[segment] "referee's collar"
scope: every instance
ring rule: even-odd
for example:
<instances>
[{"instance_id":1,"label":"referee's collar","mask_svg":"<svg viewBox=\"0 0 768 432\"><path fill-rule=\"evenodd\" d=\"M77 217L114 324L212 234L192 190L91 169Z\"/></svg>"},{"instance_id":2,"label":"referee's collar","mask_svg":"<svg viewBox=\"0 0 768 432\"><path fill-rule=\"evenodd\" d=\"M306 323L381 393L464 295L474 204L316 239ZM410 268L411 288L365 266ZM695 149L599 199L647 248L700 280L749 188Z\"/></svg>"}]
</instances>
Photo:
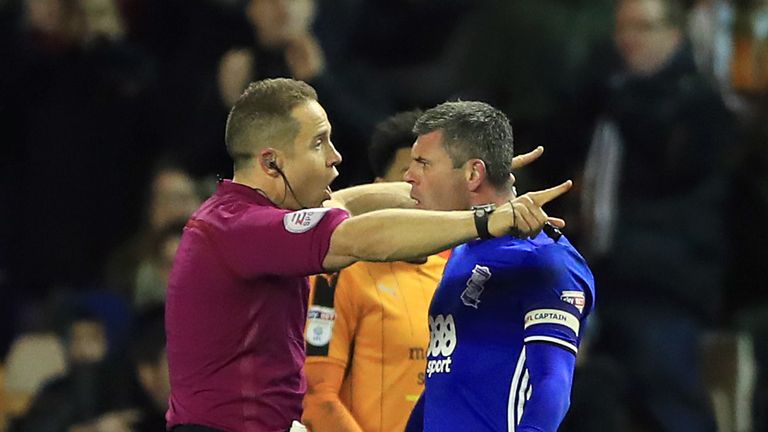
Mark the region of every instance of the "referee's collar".
<instances>
[{"instance_id":1,"label":"referee's collar","mask_svg":"<svg viewBox=\"0 0 768 432\"><path fill-rule=\"evenodd\" d=\"M260 205L281 208L270 200L260 189L254 188L244 184L235 182L229 179L223 179L218 182L217 189L217 193L224 194L235 194L249 201Z\"/></svg>"}]
</instances>

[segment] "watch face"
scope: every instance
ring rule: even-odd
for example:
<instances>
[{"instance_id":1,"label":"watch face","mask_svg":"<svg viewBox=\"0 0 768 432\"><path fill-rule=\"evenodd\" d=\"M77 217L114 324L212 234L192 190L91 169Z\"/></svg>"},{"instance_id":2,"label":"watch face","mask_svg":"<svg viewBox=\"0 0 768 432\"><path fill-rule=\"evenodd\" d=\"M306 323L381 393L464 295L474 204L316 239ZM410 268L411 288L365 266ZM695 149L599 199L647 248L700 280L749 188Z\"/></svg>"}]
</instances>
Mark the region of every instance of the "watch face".
<instances>
[{"instance_id":1,"label":"watch face","mask_svg":"<svg viewBox=\"0 0 768 432\"><path fill-rule=\"evenodd\" d=\"M480 205L471 207L474 209L476 215L479 216L492 212L495 210L495 204L487 204L483 205Z\"/></svg>"},{"instance_id":2,"label":"watch face","mask_svg":"<svg viewBox=\"0 0 768 432\"><path fill-rule=\"evenodd\" d=\"M484 205L472 206L472 210L476 211L475 212L475 216L480 217L486 216L490 213L497 209L495 204L482 204Z\"/></svg>"}]
</instances>

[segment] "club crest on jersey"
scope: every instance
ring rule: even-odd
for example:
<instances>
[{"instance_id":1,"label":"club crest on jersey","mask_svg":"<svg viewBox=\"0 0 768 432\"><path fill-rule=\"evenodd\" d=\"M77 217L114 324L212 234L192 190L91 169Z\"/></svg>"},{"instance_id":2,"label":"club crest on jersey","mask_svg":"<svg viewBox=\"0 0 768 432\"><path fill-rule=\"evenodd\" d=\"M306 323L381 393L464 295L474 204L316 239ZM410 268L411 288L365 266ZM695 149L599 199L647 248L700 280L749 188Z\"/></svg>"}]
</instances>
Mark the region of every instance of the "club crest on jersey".
<instances>
[{"instance_id":1,"label":"club crest on jersey","mask_svg":"<svg viewBox=\"0 0 768 432\"><path fill-rule=\"evenodd\" d=\"M319 223L327 212L330 211L330 208L313 208L311 209L305 209L285 214L283 220L284 226L286 230L292 233L303 233L311 229Z\"/></svg>"},{"instance_id":2,"label":"club crest on jersey","mask_svg":"<svg viewBox=\"0 0 768 432\"><path fill-rule=\"evenodd\" d=\"M585 297L583 292L579 291L563 291L561 295L561 300L574 306L582 313L585 305Z\"/></svg>"},{"instance_id":3,"label":"club crest on jersey","mask_svg":"<svg viewBox=\"0 0 768 432\"><path fill-rule=\"evenodd\" d=\"M480 302L480 297L484 289L485 282L490 279L491 273L488 267L477 265L476 264L468 281L465 290L462 292L461 297L462 302L467 306L477 309Z\"/></svg>"}]
</instances>

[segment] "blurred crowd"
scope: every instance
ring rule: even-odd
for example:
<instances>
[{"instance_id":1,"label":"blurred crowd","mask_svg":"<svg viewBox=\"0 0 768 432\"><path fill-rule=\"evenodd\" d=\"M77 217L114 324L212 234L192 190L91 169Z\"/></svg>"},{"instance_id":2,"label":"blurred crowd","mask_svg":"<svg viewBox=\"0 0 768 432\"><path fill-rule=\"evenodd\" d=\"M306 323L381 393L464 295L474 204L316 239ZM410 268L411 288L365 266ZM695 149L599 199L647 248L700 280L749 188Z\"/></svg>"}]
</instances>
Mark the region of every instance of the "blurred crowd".
<instances>
[{"instance_id":1,"label":"blurred crowd","mask_svg":"<svg viewBox=\"0 0 768 432\"><path fill-rule=\"evenodd\" d=\"M743 0L441 0L0 0L0 387L0 431L161 431L168 393L162 314L168 272L186 219L213 190L217 177L230 178L233 171L223 141L227 111L250 81L286 75L313 84L333 126L333 142L344 158L334 189L373 180L367 147L376 123L399 111L429 108L446 100L482 100L502 109L514 122L516 154L544 145L546 153L539 161L515 175L520 192L575 179L575 189L546 210L567 220L566 234L587 256L597 278L597 319L577 369L571 411L561 431L708 431L768 431L768 265L761 251L768 238L760 225L768 216L768 0Z\"/></svg>"}]
</instances>

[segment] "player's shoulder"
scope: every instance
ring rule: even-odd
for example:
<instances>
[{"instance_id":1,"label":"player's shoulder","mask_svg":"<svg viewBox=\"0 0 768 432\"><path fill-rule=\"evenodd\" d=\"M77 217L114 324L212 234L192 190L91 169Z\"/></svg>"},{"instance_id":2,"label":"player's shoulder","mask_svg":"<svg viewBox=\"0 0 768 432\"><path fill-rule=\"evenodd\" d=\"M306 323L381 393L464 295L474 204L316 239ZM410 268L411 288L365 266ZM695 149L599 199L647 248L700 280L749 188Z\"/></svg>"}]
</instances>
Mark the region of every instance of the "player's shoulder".
<instances>
[{"instance_id":1,"label":"player's shoulder","mask_svg":"<svg viewBox=\"0 0 768 432\"><path fill-rule=\"evenodd\" d=\"M542 233L534 239L523 241L525 246L522 253L528 254L529 258L553 265L582 266L587 267L586 261L580 253L570 242L564 235L555 241Z\"/></svg>"},{"instance_id":2,"label":"player's shoulder","mask_svg":"<svg viewBox=\"0 0 768 432\"><path fill-rule=\"evenodd\" d=\"M509 263L539 259L551 257L562 253L567 249L564 244L556 243L546 237L537 236L535 239L521 239L510 236L506 236L493 239L468 244L467 251L472 252L476 255L491 258L501 263Z\"/></svg>"},{"instance_id":3,"label":"player's shoulder","mask_svg":"<svg viewBox=\"0 0 768 432\"><path fill-rule=\"evenodd\" d=\"M376 290L375 285L372 275L377 272L376 267L386 264L384 263L358 262L354 264L334 273L326 273L312 276L310 279L311 290L313 294L313 299L320 291L322 297L326 298L325 305L329 306L333 306L336 298L340 297L351 300L353 303L362 301L363 298L368 297Z\"/></svg>"},{"instance_id":4,"label":"player's shoulder","mask_svg":"<svg viewBox=\"0 0 768 432\"><path fill-rule=\"evenodd\" d=\"M214 226L235 226L240 222L246 222L253 225L254 219L259 220L266 221L272 218L276 219L281 218L286 211L275 207L267 206L245 200L234 194L219 194L217 193L207 199L192 216L193 219L205 222Z\"/></svg>"},{"instance_id":5,"label":"player's shoulder","mask_svg":"<svg viewBox=\"0 0 768 432\"><path fill-rule=\"evenodd\" d=\"M532 279L543 278L547 280L576 280L583 281L585 289L593 283L593 276L585 259L571 244L564 235L556 241L542 234L535 238L526 240L514 239L508 241L502 247L495 251L494 259L511 269L516 277L523 275Z\"/></svg>"}]
</instances>

